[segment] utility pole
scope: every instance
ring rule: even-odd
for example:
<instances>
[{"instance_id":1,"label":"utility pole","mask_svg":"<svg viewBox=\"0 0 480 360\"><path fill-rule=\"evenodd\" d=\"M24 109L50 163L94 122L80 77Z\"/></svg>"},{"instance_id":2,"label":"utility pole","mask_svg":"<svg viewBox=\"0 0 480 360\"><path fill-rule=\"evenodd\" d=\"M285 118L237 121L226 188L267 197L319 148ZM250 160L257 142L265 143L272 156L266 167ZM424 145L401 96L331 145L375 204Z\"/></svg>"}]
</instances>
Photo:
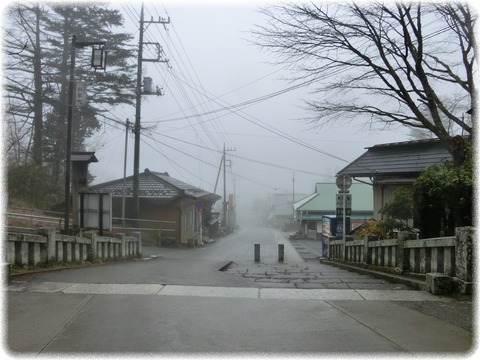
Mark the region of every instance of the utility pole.
<instances>
[{"instance_id":1,"label":"utility pole","mask_svg":"<svg viewBox=\"0 0 480 360\"><path fill-rule=\"evenodd\" d=\"M136 94L136 106L134 132L134 161L133 184L133 218L138 221L139 213L139 174L140 152L140 141L141 119L141 105L142 95L163 95L158 87L156 92L152 91L150 86L142 92L142 66L143 62L168 62L168 60L162 60L161 57L162 50L158 43L145 43L143 39L145 24L166 24L170 23L170 19L165 19L159 18L158 21L154 21L153 18L149 21L144 21L144 6L142 2L140 16L139 42L137 75ZM157 49L157 58L153 59L147 59L143 58L143 45L155 45ZM150 81L148 85L152 85Z\"/></svg>"},{"instance_id":2,"label":"utility pole","mask_svg":"<svg viewBox=\"0 0 480 360\"><path fill-rule=\"evenodd\" d=\"M126 132L125 139L124 160L124 170L123 177L122 198L122 225L124 229L125 227L125 196L126 178L126 174L127 154L128 139L129 125L129 121L127 118L126 123Z\"/></svg>"},{"instance_id":3,"label":"utility pole","mask_svg":"<svg viewBox=\"0 0 480 360\"><path fill-rule=\"evenodd\" d=\"M236 151L236 149L226 149L224 143L223 152L223 166L224 186L223 206L223 216L224 226L227 227L228 223L227 211L227 207L228 203L226 195L226 151Z\"/></svg>"},{"instance_id":4,"label":"utility pole","mask_svg":"<svg viewBox=\"0 0 480 360\"><path fill-rule=\"evenodd\" d=\"M296 220L295 219L295 210L294 206L295 200L295 172L293 172L292 187L292 204L293 212L292 221Z\"/></svg>"}]
</instances>

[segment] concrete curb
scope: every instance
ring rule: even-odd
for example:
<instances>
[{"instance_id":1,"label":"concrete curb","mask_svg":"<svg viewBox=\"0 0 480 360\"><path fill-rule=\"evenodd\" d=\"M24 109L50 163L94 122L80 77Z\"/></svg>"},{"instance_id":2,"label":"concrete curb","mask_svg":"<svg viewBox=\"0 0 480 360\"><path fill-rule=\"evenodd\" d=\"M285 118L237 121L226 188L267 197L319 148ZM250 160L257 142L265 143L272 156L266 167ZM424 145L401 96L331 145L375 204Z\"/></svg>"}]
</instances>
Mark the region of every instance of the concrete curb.
<instances>
[{"instance_id":1,"label":"concrete curb","mask_svg":"<svg viewBox=\"0 0 480 360\"><path fill-rule=\"evenodd\" d=\"M8 279L11 280L17 277L34 274L41 273L52 272L72 269L93 267L100 266L117 264L137 261L142 258L125 258L127 259L113 260L100 260L96 262L83 263L62 265L49 267L35 267L29 270L14 272L10 270Z\"/></svg>"},{"instance_id":2,"label":"concrete curb","mask_svg":"<svg viewBox=\"0 0 480 360\"><path fill-rule=\"evenodd\" d=\"M326 264L344 269L366 275L368 275L395 283L403 284L416 290L420 290L427 291L427 286L426 281L398 275L381 272L362 268L355 266L350 265L343 263L327 260L321 260L321 263Z\"/></svg>"}]
</instances>

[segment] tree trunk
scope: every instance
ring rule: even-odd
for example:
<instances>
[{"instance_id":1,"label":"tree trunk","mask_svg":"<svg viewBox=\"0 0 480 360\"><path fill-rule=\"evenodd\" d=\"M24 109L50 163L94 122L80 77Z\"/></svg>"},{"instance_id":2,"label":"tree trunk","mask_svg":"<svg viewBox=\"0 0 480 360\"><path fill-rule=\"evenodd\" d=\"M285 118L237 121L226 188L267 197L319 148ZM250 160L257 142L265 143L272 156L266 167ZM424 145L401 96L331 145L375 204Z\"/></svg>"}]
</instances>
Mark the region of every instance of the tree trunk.
<instances>
[{"instance_id":1,"label":"tree trunk","mask_svg":"<svg viewBox=\"0 0 480 360\"><path fill-rule=\"evenodd\" d=\"M34 73L33 71L34 81L34 101L33 105L34 111L33 125L34 131L32 152L33 150L33 160L35 165L42 167L43 161L43 112L42 89L42 61L40 41L40 6L37 4L35 11L36 30L35 35L35 45L33 61Z\"/></svg>"}]
</instances>

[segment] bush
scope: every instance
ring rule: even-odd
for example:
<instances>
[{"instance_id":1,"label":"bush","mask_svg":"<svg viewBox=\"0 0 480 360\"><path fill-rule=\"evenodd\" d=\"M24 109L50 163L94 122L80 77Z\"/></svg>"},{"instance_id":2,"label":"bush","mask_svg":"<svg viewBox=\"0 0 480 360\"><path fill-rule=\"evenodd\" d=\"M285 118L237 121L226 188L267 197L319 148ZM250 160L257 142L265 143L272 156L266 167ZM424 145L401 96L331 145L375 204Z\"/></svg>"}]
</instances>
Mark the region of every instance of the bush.
<instances>
[{"instance_id":1,"label":"bush","mask_svg":"<svg viewBox=\"0 0 480 360\"><path fill-rule=\"evenodd\" d=\"M419 220L421 236L425 238L440 236L446 236L453 235L456 227L467 226L471 226L473 217L472 212L473 186L473 161L471 158L459 166L455 166L452 161L447 161L442 165L433 165L424 170L415 182L415 200L414 205L415 213Z\"/></svg>"},{"instance_id":2,"label":"bush","mask_svg":"<svg viewBox=\"0 0 480 360\"><path fill-rule=\"evenodd\" d=\"M7 176L7 188L9 200L22 201L31 204L31 206L39 208L48 208L63 201L63 190L57 187L51 179L51 175L47 169L39 167L33 164L25 165L9 165Z\"/></svg>"},{"instance_id":3,"label":"bush","mask_svg":"<svg viewBox=\"0 0 480 360\"><path fill-rule=\"evenodd\" d=\"M388 231L384 222L373 220L368 220L363 224L356 229L354 233L355 238L359 239L363 239L366 235L375 235L379 239L383 239L387 238Z\"/></svg>"},{"instance_id":4,"label":"bush","mask_svg":"<svg viewBox=\"0 0 480 360\"><path fill-rule=\"evenodd\" d=\"M401 187L394 191L394 196L393 200L384 205L379 211L382 214L386 215L390 224L386 224L393 228L397 228L401 230L405 230L408 229L408 220L413 218L414 214L413 207L413 191L409 189Z\"/></svg>"}]
</instances>

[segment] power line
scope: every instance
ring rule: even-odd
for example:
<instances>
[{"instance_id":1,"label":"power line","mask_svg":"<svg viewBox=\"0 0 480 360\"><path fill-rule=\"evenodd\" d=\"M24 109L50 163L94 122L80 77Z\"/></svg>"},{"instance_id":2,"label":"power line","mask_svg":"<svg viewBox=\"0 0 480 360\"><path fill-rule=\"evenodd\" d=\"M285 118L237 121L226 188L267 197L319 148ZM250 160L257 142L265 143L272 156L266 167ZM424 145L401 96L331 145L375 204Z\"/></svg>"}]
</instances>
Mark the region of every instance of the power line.
<instances>
[{"instance_id":1,"label":"power line","mask_svg":"<svg viewBox=\"0 0 480 360\"><path fill-rule=\"evenodd\" d=\"M234 154L232 153L230 156L247 161L257 163L263 165L280 169L284 170L293 171L310 175L317 176L322 176L331 177L331 174L323 174L294 168L269 162L263 161L257 159L253 159ZM152 133L180 142L184 144L201 148L221 155L220 151L203 146L199 145L183 140L163 134L152 131ZM171 148L187 155L188 154L180 150L176 147L171 146ZM211 166L216 166L209 163L203 162ZM204 161L200 159L194 158L199 161ZM149 138L154 139L156 142L157 140L152 137ZM162 144L167 145L163 141Z\"/></svg>"},{"instance_id":2,"label":"power line","mask_svg":"<svg viewBox=\"0 0 480 360\"><path fill-rule=\"evenodd\" d=\"M177 67L170 67L166 69L171 78L173 78L176 85L188 105L188 109L192 109L193 115L188 116L177 101L177 103L184 114L184 119L194 118L198 119L198 124L203 128L211 143L218 148L221 148L216 139L206 125L206 121L201 117L208 112L201 106L204 114L200 114L184 84L192 83L196 86L202 86L195 84L175 45L172 43L174 50L179 56L179 62L175 56L173 59L174 63L178 65ZM197 96L202 92L192 92L193 97L195 98L197 103L201 103ZM219 129L216 119L210 117L210 121ZM177 75L175 68L179 69L181 75ZM225 133L226 132L220 132L223 138ZM187 79L184 81L180 81L181 78ZM194 128L193 124L189 122L193 129ZM175 52L171 50L171 54ZM188 53L184 55L188 57Z\"/></svg>"}]
</instances>

